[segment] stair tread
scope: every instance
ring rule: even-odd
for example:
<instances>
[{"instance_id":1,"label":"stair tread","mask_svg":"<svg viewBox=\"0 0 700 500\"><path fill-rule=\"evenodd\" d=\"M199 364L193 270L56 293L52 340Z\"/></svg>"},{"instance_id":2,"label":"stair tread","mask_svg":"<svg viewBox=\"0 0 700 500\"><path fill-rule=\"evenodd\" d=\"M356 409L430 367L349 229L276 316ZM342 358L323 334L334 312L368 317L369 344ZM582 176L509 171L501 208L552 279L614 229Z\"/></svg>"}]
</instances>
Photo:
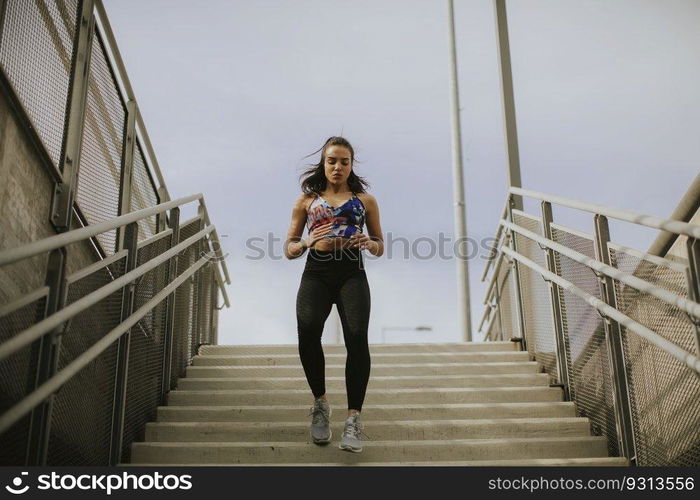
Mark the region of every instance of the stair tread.
<instances>
[{"instance_id":1,"label":"stair tread","mask_svg":"<svg viewBox=\"0 0 700 500\"><path fill-rule=\"evenodd\" d=\"M515 390L521 391L555 391L562 390L558 387L532 386L496 386L494 387L440 387L418 388L392 388L391 393L404 393L408 394L413 393L458 392L495 391L511 392ZM199 394L204 393L231 394L272 394L276 393L293 394L309 394L309 389L176 389L170 391L170 394L175 393L195 393ZM347 393L342 390L327 390L325 394L332 395L343 395ZM387 389L370 389L366 391L367 394L374 393L386 393Z\"/></svg>"},{"instance_id":2,"label":"stair tread","mask_svg":"<svg viewBox=\"0 0 700 500\"><path fill-rule=\"evenodd\" d=\"M607 441L604 436L571 436L569 437L539 437L525 438L521 437L505 438L463 439L437 440L411 440L363 441L363 446L405 446L414 447L437 446L453 446L478 444L482 445L508 443L506 444L521 443L525 444L532 443L547 443L576 442L581 443ZM268 447L285 448L306 447L310 444L306 442L276 441L242 442L213 442L201 441L181 442L159 441L150 441L146 442L133 442L133 446L144 447L227 447L232 448L255 447Z\"/></svg>"},{"instance_id":3,"label":"stair tread","mask_svg":"<svg viewBox=\"0 0 700 500\"><path fill-rule=\"evenodd\" d=\"M363 410L366 411L372 409L396 409L398 410L406 408L416 409L431 408L468 408L502 406L508 405L515 406L527 406L531 405L546 406L556 405L557 406L574 406L574 403L569 401L561 401L543 402L538 401L534 402L497 402L475 403L417 403L374 405L363 405ZM209 410L213 409L220 410L256 410L265 409L269 410L286 409L304 409L308 410L309 405L288 405L218 405L214 406L202 405L159 406L158 410L183 410L187 409L191 410L196 409Z\"/></svg>"},{"instance_id":4,"label":"stair tread","mask_svg":"<svg viewBox=\"0 0 700 500\"><path fill-rule=\"evenodd\" d=\"M206 467L213 466L269 466L276 467L280 466L301 467L332 466L549 466L563 465L578 466L587 464L596 465L610 465L629 466L628 460L620 457L578 457L576 458L551 458L529 459L486 460L466 461L443 461L427 462L423 461L417 462L413 461L403 462L369 462L343 463L338 462L308 463L286 463L282 462L272 463L260 463L210 464L204 463L200 464L138 463L133 464L129 463L119 464L119 466L164 466L168 467L187 466L202 466Z\"/></svg>"},{"instance_id":5,"label":"stair tread","mask_svg":"<svg viewBox=\"0 0 700 500\"><path fill-rule=\"evenodd\" d=\"M590 419L586 417L525 417L521 418L466 419L415 420L365 420L365 422L370 422L371 426L386 425L481 425L486 423L499 424L549 423L571 423L586 422ZM303 421L265 422L242 422L238 421L226 422L201 422L197 421L179 422L147 422L146 426L168 426L172 425L179 426L250 426L271 427L278 426L282 427L291 426L307 426L309 422ZM342 416L336 423L342 423L346 416Z\"/></svg>"}]
</instances>

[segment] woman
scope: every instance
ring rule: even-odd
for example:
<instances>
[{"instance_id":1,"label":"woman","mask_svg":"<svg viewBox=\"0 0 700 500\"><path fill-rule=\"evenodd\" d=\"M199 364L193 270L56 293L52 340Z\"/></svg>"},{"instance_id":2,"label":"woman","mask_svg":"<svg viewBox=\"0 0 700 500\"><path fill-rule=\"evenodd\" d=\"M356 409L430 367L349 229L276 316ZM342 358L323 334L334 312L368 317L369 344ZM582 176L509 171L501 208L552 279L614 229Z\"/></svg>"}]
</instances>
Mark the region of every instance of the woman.
<instances>
[{"instance_id":1,"label":"woman","mask_svg":"<svg viewBox=\"0 0 700 500\"><path fill-rule=\"evenodd\" d=\"M347 355L345 370L348 410L340 448L354 452L362 452L360 415L370 372L370 356L367 337L370 308L370 291L363 263L362 249L380 257L384 250L377 200L364 190L369 184L354 172L354 149L345 138L334 136L329 138L321 148L321 161L304 172L301 187L303 192L295 202L285 247L285 256L290 259L299 258L308 247L309 252L298 291L296 305L299 352L306 377L314 397L310 433L315 444L330 443L331 433L329 419L332 412L325 393L325 364L321 341L324 324L335 302L340 316ZM305 224L310 232L305 239L301 238ZM366 221L367 233L362 232Z\"/></svg>"}]
</instances>

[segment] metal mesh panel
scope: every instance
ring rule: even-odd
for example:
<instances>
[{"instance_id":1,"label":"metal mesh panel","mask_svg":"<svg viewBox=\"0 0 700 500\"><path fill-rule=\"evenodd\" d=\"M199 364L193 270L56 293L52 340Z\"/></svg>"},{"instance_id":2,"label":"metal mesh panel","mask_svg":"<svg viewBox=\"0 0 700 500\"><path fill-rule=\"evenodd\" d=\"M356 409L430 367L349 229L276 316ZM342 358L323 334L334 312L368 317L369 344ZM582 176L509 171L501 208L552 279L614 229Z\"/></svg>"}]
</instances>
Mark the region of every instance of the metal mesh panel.
<instances>
[{"instance_id":1,"label":"metal mesh panel","mask_svg":"<svg viewBox=\"0 0 700 500\"><path fill-rule=\"evenodd\" d=\"M116 341L100 355L65 384L56 395L53 411L47 465L104 465L108 463L114 398L117 345ZM72 319L62 337L58 367L59 371L73 361L120 323L122 304L122 290L118 290ZM102 268L85 277L69 282L67 293L67 305L71 304L88 294L107 284L123 274L126 260L122 258L107 267Z\"/></svg>"},{"instance_id":2,"label":"metal mesh panel","mask_svg":"<svg viewBox=\"0 0 700 500\"><path fill-rule=\"evenodd\" d=\"M619 449L617 437L613 391L604 323L597 310L578 297L557 286L560 298L566 349L566 358L572 399L576 402L577 409L579 414L590 418L593 435L607 436L609 456L619 456ZM555 252L556 273L579 288L600 299L600 287L596 276L590 268ZM595 259L594 242L592 238L557 225L552 224L552 240Z\"/></svg>"},{"instance_id":3,"label":"metal mesh panel","mask_svg":"<svg viewBox=\"0 0 700 500\"><path fill-rule=\"evenodd\" d=\"M104 46L98 31L93 41L90 65L86 114L82 141L76 200L89 225L114 218L119 215L118 211L120 192L121 160L125 126L126 111L113 74L110 68ZM110 255L115 251L116 230L112 230L96 236L106 254Z\"/></svg>"},{"instance_id":4,"label":"metal mesh panel","mask_svg":"<svg viewBox=\"0 0 700 500\"><path fill-rule=\"evenodd\" d=\"M691 369L633 332L622 327L622 334L638 464L652 466L700 466L700 380ZM622 312L668 340L697 356L694 327L685 314L678 309L622 283L615 281L617 305ZM688 297L685 269L658 258L639 254L610 243L609 248L611 264L619 269L685 298Z\"/></svg>"},{"instance_id":5,"label":"metal mesh panel","mask_svg":"<svg viewBox=\"0 0 700 500\"><path fill-rule=\"evenodd\" d=\"M512 273L513 269L506 259L500 267L498 282L497 281L499 306L498 313L500 316L495 318L498 323L499 332L502 339L508 339L519 336L519 331L517 317L516 297L514 291L513 275Z\"/></svg>"},{"instance_id":6,"label":"metal mesh panel","mask_svg":"<svg viewBox=\"0 0 700 500\"><path fill-rule=\"evenodd\" d=\"M134 211L154 206L159 203L159 199L155 185L148 170L143 151L138 141L137 141L134 153L132 178L131 197L131 211ZM157 233L157 216L152 216L138 221L139 229L139 240L147 238Z\"/></svg>"},{"instance_id":7,"label":"metal mesh panel","mask_svg":"<svg viewBox=\"0 0 700 500\"><path fill-rule=\"evenodd\" d=\"M177 379L185 375L185 367L190 363L191 357L195 354L192 350L193 326L193 318L196 308L196 297L192 280L187 280L175 291L175 316L173 338L172 361L170 388L176 387ZM177 275L181 274L194 264L196 255L197 244L191 246L178 255ZM180 233L180 240L183 241L200 231L200 220L195 220L182 226Z\"/></svg>"},{"instance_id":8,"label":"metal mesh panel","mask_svg":"<svg viewBox=\"0 0 700 500\"><path fill-rule=\"evenodd\" d=\"M33 390L37 366L37 341L34 345L22 349L10 356L0 361L0 414L4 413L20 401ZM46 305L46 294L49 289L44 289L40 296L28 303L16 308L11 306L0 318L0 343L4 343L43 318ZM30 413L17 422L0 436L0 466L25 465L27 442L28 444Z\"/></svg>"},{"instance_id":9,"label":"metal mesh panel","mask_svg":"<svg viewBox=\"0 0 700 500\"><path fill-rule=\"evenodd\" d=\"M164 352L164 340L166 321L166 301L163 300L133 327L130 334L129 360L124 431L122 450L122 462L130 461L131 442L144 440L145 423L156 419L157 408L161 401ZM139 281L136 288L133 310L136 311L150 300L167 285L169 261L166 261L144 275ZM140 248L138 252L137 265L141 265L170 249L170 237L166 236Z\"/></svg>"},{"instance_id":10,"label":"metal mesh panel","mask_svg":"<svg viewBox=\"0 0 700 500\"><path fill-rule=\"evenodd\" d=\"M6 0L6 14L0 42L0 63L55 165L59 165L63 142L65 118L69 88L69 80L78 7L78 0L38 0L34 1L20 0Z\"/></svg>"},{"instance_id":11,"label":"metal mesh panel","mask_svg":"<svg viewBox=\"0 0 700 500\"><path fill-rule=\"evenodd\" d=\"M558 376L556 362L555 336L553 327L551 298L548 285L543 279L539 273L524 265L519 265L519 274L521 289L527 345L528 350L544 368L546 372L556 379ZM515 232L515 239L518 252L542 267L547 269L546 255L537 242ZM513 210L513 223L542 237L541 223L540 219Z\"/></svg>"}]
</instances>

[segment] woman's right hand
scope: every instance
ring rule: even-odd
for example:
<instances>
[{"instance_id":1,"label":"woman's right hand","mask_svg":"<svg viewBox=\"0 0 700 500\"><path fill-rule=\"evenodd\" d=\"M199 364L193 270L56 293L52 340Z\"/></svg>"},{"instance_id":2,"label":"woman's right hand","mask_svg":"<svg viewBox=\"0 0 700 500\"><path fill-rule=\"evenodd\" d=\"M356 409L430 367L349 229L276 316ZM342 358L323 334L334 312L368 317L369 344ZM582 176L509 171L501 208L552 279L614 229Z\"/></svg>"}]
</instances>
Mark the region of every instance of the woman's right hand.
<instances>
[{"instance_id":1,"label":"woman's right hand","mask_svg":"<svg viewBox=\"0 0 700 500\"><path fill-rule=\"evenodd\" d=\"M325 224L319 226L309 233L306 243L307 247L311 247L318 241L323 238L326 234L330 232L332 227L333 222L332 221Z\"/></svg>"}]
</instances>

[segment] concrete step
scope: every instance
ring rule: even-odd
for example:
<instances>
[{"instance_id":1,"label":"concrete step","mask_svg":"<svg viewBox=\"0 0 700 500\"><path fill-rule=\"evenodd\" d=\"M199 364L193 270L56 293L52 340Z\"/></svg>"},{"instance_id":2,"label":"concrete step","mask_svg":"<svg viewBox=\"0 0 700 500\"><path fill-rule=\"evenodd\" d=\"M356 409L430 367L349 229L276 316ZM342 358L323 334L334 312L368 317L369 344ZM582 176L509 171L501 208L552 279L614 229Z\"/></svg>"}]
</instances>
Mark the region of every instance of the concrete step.
<instances>
[{"instance_id":1,"label":"concrete step","mask_svg":"<svg viewBox=\"0 0 700 500\"><path fill-rule=\"evenodd\" d=\"M576 416L576 412L574 402L561 402L486 403L378 405L368 404L363 405L363 414L377 420L408 420L477 419L493 418L496 414L499 418L572 417ZM157 410L157 422L231 422L296 421L304 419L310 408L310 403L300 405L252 406L248 405L236 406L159 406ZM345 409L344 405L336 408L335 412Z\"/></svg>"},{"instance_id":2,"label":"concrete step","mask_svg":"<svg viewBox=\"0 0 700 500\"><path fill-rule=\"evenodd\" d=\"M517 351L505 352L435 352L427 353L423 352L401 353L380 353L371 355L372 361L377 364L410 363L477 363L529 361L529 353ZM300 364L299 354L209 355L195 355L192 360L192 366L231 366L268 365L275 366ZM346 359L346 353L328 353L323 356L327 364L344 364Z\"/></svg>"},{"instance_id":3,"label":"concrete step","mask_svg":"<svg viewBox=\"0 0 700 500\"><path fill-rule=\"evenodd\" d=\"M404 388L454 387L548 386L550 377L545 373L531 373L527 374L456 375L404 376L371 376L367 388L379 389ZM305 377L279 377L235 378L229 377L213 378L182 378L178 380L177 385L178 390L223 390L246 389L299 389L308 387L308 383ZM340 390L346 388L345 377L326 377L326 388Z\"/></svg>"},{"instance_id":4,"label":"concrete step","mask_svg":"<svg viewBox=\"0 0 700 500\"><path fill-rule=\"evenodd\" d=\"M550 418L441 420L435 421L430 420L364 421L364 432L371 436L373 440L432 440L518 438L581 436L590 436L590 423L588 418ZM309 435L309 417L305 421L289 422L159 422L146 424L145 441L170 442L233 442L278 441L311 442ZM331 427L333 436L338 437L342 436L345 414L344 410L331 414Z\"/></svg>"},{"instance_id":5,"label":"concrete step","mask_svg":"<svg viewBox=\"0 0 700 500\"><path fill-rule=\"evenodd\" d=\"M217 442L189 442L185 443L163 442L137 442L132 444L131 463L208 463L294 463L327 462L350 463L366 462L445 461L551 458L607 457L607 445L605 437L591 437L566 437L494 439L425 440L409 441L368 441L363 444L363 452L359 454L345 452L338 449L336 442L324 447L306 443L280 442Z\"/></svg>"},{"instance_id":6,"label":"concrete step","mask_svg":"<svg viewBox=\"0 0 700 500\"><path fill-rule=\"evenodd\" d=\"M354 465L367 467L376 466L428 466L451 467L477 467L481 466L518 467L530 466L534 467L553 466L568 466L572 467L587 466L609 467L613 466L624 467L629 466L629 461L622 457L584 457L582 458L559 458L537 459L497 460L451 461L397 462L357 462L353 464L336 462L311 463L280 463L270 464L276 467L288 466L292 467L327 466L350 466ZM229 463L217 464L196 463L190 464L137 463L135 463L125 463L118 466L178 466L229 466ZM237 463L236 466L251 466L260 467L261 463Z\"/></svg>"},{"instance_id":7,"label":"concrete step","mask_svg":"<svg viewBox=\"0 0 700 500\"><path fill-rule=\"evenodd\" d=\"M463 363L380 364L372 362L370 378L385 375L445 375L472 374L539 373L540 367L536 361L526 362ZM295 364L281 366L186 366L186 377L202 378L211 377L304 377L304 371L298 360ZM344 362L340 364L326 364L325 371L327 377L338 376L344 376L345 366Z\"/></svg>"},{"instance_id":8,"label":"concrete step","mask_svg":"<svg viewBox=\"0 0 700 500\"><path fill-rule=\"evenodd\" d=\"M378 353L445 352L482 352L505 351L518 351L518 345L513 342L508 341L504 342L469 342L447 343L369 344L371 354ZM203 355L239 355L262 354L293 354L298 355L298 344L272 344L268 345L260 344L258 345L202 345L198 354ZM324 353L346 353L346 347L342 344L323 344Z\"/></svg>"},{"instance_id":9,"label":"concrete step","mask_svg":"<svg viewBox=\"0 0 700 500\"><path fill-rule=\"evenodd\" d=\"M368 389L365 398L366 404L393 404L507 402L562 401L562 390L557 387L492 387L490 388L461 388L395 389L388 391ZM310 404L313 400L309 388L296 390L210 390L194 391L176 390L168 392L167 405L241 405ZM346 391L328 390L327 396L330 403L335 406L347 405Z\"/></svg>"}]
</instances>

